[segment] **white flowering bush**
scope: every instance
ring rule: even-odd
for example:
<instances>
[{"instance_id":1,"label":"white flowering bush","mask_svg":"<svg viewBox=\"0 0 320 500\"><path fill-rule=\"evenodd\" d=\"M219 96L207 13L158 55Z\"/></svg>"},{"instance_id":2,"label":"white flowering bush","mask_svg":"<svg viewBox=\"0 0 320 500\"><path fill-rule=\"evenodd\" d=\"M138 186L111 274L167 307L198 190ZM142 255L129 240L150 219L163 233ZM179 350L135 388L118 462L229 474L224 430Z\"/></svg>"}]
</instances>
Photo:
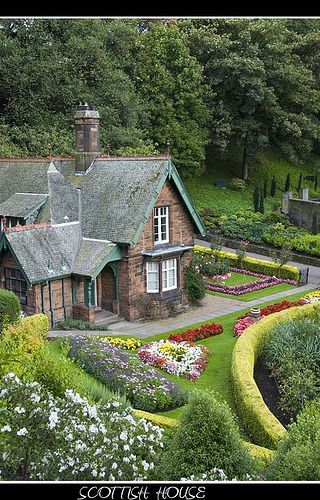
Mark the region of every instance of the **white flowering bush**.
<instances>
[{"instance_id":1,"label":"white flowering bush","mask_svg":"<svg viewBox=\"0 0 320 500\"><path fill-rule=\"evenodd\" d=\"M5 480L103 480L107 481L122 480L130 481L147 479L163 446L162 439L163 429L142 419L138 420L132 416L131 409L117 399L112 400L104 405L90 405L87 400L70 390L66 391L64 398L55 398L36 382L22 382L13 373L9 373L2 380L0 388L0 458L1 468L0 477Z\"/></svg>"},{"instance_id":2,"label":"white flowering bush","mask_svg":"<svg viewBox=\"0 0 320 500\"><path fill-rule=\"evenodd\" d=\"M256 478L247 474L240 478L236 477L231 479L229 479L224 470L215 467L207 472L200 474L196 475L192 475L187 478L181 478L180 480L184 482L205 481L211 481L215 482L219 481L251 481Z\"/></svg>"}]
</instances>

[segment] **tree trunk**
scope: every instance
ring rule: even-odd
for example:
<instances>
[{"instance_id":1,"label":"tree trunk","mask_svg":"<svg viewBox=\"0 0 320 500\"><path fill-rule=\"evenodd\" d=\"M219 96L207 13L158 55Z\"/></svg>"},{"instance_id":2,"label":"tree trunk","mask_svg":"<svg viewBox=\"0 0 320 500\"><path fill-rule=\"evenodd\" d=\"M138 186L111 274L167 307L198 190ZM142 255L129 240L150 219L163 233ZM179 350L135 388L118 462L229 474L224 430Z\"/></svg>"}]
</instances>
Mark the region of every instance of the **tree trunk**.
<instances>
[{"instance_id":1,"label":"tree trunk","mask_svg":"<svg viewBox=\"0 0 320 500\"><path fill-rule=\"evenodd\" d=\"M248 178L248 159L247 142L247 138L245 141L243 152L242 171L242 179L245 180Z\"/></svg>"}]
</instances>

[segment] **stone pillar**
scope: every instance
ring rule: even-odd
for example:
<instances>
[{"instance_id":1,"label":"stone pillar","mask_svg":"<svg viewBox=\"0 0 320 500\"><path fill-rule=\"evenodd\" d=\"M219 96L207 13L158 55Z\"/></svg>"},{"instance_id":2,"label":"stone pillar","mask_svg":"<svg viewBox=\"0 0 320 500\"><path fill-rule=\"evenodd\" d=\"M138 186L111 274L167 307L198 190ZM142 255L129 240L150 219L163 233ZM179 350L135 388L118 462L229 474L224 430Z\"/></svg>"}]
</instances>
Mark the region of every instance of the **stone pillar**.
<instances>
[{"instance_id":1,"label":"stone pillar","mask_svg":"<svg viewBox=\"0 0 320 500\"><path fill-rule=\"evenodd\" d=\"M308 201L309 199L309 197L308 188L303 188L299 190L299 193L300 199L304 201Z\"/></svg>"},{"instance_id":2,"label":"stone pillar","mask_svg":"<svg viewBox=\"0 0 320 500\"><path fill-rule=\"evenodd\" d=\"M288 192L283 193L282 198L282 209L283 213L288 214L289 214L289 199L293 198L292 197L292 192L290 191L286 191Z\"/></svg>"}]
</instances>

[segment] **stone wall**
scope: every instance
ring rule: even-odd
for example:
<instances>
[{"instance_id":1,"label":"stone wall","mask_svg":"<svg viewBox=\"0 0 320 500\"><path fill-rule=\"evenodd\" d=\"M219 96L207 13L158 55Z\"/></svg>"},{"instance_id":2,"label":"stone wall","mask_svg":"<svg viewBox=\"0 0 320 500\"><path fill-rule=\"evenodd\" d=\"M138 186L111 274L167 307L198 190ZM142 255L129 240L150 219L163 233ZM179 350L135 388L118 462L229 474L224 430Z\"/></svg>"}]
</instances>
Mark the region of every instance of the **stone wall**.
<instances>
[{"instance_id":1,"label":"stone wall","mask_svg":"<svg viewBox=\"0 0 320 500\"><path fill-rule=\"evenodd\" d=\"M304 227L310 231L312 228L313 218L313 214L316 214L317 227L317 231L320 232L320 203L308 200L294 199L289 199L288 204L288 215L290 222L300 227Z\"/></svg>"}]
</instances>

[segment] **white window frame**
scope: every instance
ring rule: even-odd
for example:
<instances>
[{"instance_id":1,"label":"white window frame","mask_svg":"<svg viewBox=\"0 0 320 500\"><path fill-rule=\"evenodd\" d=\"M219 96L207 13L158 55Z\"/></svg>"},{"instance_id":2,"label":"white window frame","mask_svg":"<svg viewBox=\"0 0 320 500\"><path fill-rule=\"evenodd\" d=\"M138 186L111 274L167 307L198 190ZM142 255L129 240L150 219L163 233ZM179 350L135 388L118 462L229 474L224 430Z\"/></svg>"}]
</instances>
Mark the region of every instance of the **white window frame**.
<instances>
[{"instance_id":1,"label":"white window frame","mask_svg":"<svg viewBox=\"0 0 320 500\"><path fill-rule=\"evenodd\" d=\"M167 291L175 289L177 289L177 259L170 259L162 261L161 272L162 270L162 291ZM174 283L171 287L169 284L169 280L170 272L171 271L174 270ZM164 287L164 274L166 274L167 287ZM170 266L170 263L174 263L172 264Z\"/></svg>"},{"instance_id":2,"label":"white window frame","mask_svg":"<svg viewBox=\"0 0 320 500\"><path fill-rule=\"evenodd\" d=\"M159 263L157 262L148 261L146 264L147 287L147 293L159 293ZM157 278L157 287L155 288L150 288L150 282L149 275L151 274L156 274Z\"/></svg>"},{"instance_id":3,"label":"white window frame","mask_svg":"<svg viewBox=\"0 0 320 500\"><path fill-rule=\"evenodd\" d=\"M163 206L159 207L155 207L154 210L154 241L155 245L159 244L168 243L169 241L169 207L167 206ZM162 238L162 234L161 227L162 226L161 221L165 217L166 238ZM158 228L158 240L156 240L156 236L155 232L156 224ZM166 213L161 213L164 211Z\"/></svg>"}]
</instances>

